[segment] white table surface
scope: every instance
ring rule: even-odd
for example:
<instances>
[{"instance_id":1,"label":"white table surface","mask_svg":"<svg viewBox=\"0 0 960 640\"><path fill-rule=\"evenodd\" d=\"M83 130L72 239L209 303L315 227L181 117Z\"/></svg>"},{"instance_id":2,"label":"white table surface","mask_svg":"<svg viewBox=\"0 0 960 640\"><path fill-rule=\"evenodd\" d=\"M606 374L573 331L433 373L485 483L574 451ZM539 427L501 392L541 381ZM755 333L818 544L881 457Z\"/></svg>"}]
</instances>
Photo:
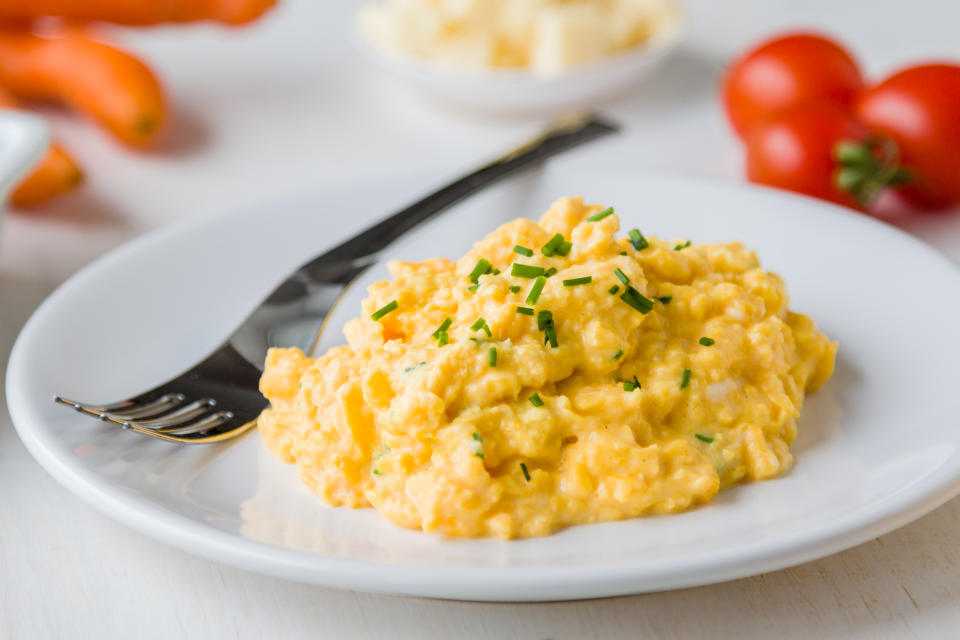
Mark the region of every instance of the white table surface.
<instances>
[{"instance_id":1,"label":"white table surface","mask_svg":"<svg viewBox=\"0 0 960 640\"><path fill-rule=\"evenodd\" d=\"M24 451L0 399L0 638L300 638L466 638L771 637L955 637L960 621L960 498L907 527L851 550L791 569L701 588L596 601L517 605L446 602L342 592L285 582L230 568L157 544L108 519L55 483ZM352 3L311 0L282 0L280 9L252 28L235 31L206 26L123 32L117 35L150 60L164 79L175 106L177 126L165 149L137 155L119 148L93 128L60 114L51 114L58 135L89 170L89 184L82 194L62 200L38 214L7 213L0 225L0 377L19 327L48 293L83 265L128 239L179 219L210 215L288 194L340 183L364 183L399 174L424 183L422 176L448 177L537 130L537 121L479 119L434 108L382 77L355 56L346 39ZM960 57L960 3L950 0L899 3L870 0L690 0L692 30L685 46L648 83L602 107L628 125L629 137L616 152L639 169L658 168L739 180L741 152L725 127L714 96L718 73L732 54L778 28L802 25L827 28L845 38L874 75L916 59ZM960 214L914 220L905 227L960 263Z\"/></svg>"}]
</instances>

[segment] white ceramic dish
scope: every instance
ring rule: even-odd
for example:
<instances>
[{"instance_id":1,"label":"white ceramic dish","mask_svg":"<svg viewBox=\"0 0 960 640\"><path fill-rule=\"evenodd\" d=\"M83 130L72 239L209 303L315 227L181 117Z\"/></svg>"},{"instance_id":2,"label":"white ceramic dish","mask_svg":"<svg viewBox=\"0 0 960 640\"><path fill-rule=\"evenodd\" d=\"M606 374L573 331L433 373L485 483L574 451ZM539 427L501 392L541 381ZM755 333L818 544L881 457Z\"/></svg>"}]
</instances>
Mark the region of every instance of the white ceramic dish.
<instances>
[{"instance_id":1,"label":"white ceramic dish","mask_svg":"<svg viewBox=\"0 0 960 640\"><path fill-rule=\"evenodd\" d=\"M65 486L118 520L169 545L255 571L338 588L477 600L548 600L608 596L716 582L799 564L863 542L918 518L960 492L960 402L955 390L960 347L954 331L960 312L960 272L922 243L874 220L811 200L753 187L596 168L591 174L559 163L542 174L522 177L470 200L391 250L391 255L417 259L438 254L458 255L484 233L514 215L538 215L556 195L576 193L616 206L626 225L639 225L645 233L700 242L742 240L787 279L794 309L811 314L840 347L837 372L823 390L809 397L799 427L795 468L780 479L731 488L708 505L684 514L570 528L548 538L514 541L442 539L395 527L371 510L327 509L297 481L295 470L265 451L257 433L226 446L185 448L123 432L53 405L53 393L96 401L125 396L180 371L216 344L265 291L297 263L353 233L412 195L409 185L363 185L258 208L224 219L204 219L152 234L106 256L64 284L34 313L12 350L7 379L8 406L19 433L33 455ZM335 321L354 313L363 287L353 287Z\"/></svg>"},{"instance_id":2,"label":"white ceramic dish","mask_svg":"<svg viewBox=\"0 0 960 640\"><path fill-rule=\"evenodd\" d=\"M42 120L38 117L15 110L0 109L0 213L9 192L40 158L48 144L48 131Z\"/></svg>"},{"instance_id":3,"label":"white ceramic dish","mask_svg":"<svg viewBox=\"0 0 960 640\"><path fill-rule=\"evenodd\" d=\"M459 70L371 45L362 36L356 35L353 40L357 48L385 72L407 84L423 95L451 106L489 115L521 115L555 113L568 109L593 106L602 99L619 94L636 85L675 49L682 39L684 31L683 22L658 34L644 45L616 56L588 63L558 75L537 75L520 70L499 70L481 71Z\"/></svg>"}]
</instances>

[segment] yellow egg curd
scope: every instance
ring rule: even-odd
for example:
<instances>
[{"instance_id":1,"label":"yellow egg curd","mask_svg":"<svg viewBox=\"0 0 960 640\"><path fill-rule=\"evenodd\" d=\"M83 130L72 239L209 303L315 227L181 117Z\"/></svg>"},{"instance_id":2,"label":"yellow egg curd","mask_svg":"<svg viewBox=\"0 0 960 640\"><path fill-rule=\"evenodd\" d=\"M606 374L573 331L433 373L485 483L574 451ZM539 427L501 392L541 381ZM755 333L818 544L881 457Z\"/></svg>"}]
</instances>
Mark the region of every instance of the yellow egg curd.
<instances>
[{"instance_id":1,"label":"yellow egg curd","mask_svg":"<svg viewBox=\"0 0 960 640\"><path fill-rule=\"evenodd\" d=\"M446 259L390 263L391 280L372 284L361 315L344 326L348 342L313 360L295 348L270 350L260 388L272 405L259 417L259 429L268 447L283 461L297 463L301 479L329 505L371 506L398 525L451 536L515 538L546 535L564 526L681 511L710 500L719 490L742 480L766 480L788 471L804 393L819 388L833 372L836 347L807 316L788 311L784 281L761 268L755 254L738 243L701 245L643 237L636 229L618 238L619 218L611 209L566 197L555 202L539 223L519 218L492 232L456 263Z\"/></svg>"}]
</instances>

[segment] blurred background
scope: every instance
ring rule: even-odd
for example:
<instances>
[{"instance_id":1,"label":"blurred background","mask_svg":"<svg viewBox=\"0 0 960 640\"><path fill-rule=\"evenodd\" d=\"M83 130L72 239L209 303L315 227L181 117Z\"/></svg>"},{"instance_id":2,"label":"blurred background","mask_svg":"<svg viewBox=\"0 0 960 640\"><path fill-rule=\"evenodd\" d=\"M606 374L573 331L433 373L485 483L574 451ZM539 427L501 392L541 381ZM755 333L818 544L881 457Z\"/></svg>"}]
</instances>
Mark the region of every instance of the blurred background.
<instances>
[{"instance_id":1,"label":"blurred background","mask_svg":"<svg viewBox=\"0 0 960 640\"><path fill-rule=\"evenodd\" d=\"M132 149L73 111L54 106L33 107L49 121L54 135L84 172L84 183L70 192L29 208L14 208L0 222L0 275L25 280L52 286L112 247L149 230L183 219L215 215L295 193L348 183L373 184L385 176L408 176L412 186L434 185L524 139L542 127L552 115L547 108L520 115L483 112L441 103L360 50L353 26L358 3L281 0L255 20L237 27L209 21L130 27L96 24L91 34L135 55L152 69L166 94L167 130L146 148ZM765 0L685 0L683 41L648 75L626 83L613 97L599 96L585 102L626 125L610 156L639 169L656 168L736 180L744 179L742 147L725 120L717 89L725 66L757 43L786 29L813 28L836 37L856 57L868 79L876 80L897 68L928 59L960 59L960 42L956 38L956 3L947 0L901 3ZM943 236L960 243L960 225L955 216L918 216L902 225L952 252Z\"/></svg>"}]
</instances>

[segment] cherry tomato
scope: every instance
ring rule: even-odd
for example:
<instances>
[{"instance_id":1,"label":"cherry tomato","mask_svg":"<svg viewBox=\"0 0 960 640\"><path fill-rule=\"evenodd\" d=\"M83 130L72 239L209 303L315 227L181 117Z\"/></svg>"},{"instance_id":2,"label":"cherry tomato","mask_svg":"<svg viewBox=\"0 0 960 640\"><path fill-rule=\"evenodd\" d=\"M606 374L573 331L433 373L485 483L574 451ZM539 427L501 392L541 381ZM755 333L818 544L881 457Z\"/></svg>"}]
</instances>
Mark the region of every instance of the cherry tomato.
<instances>
[{"instance_id":1,"label":"cherry tomato","mask_svg":"<svg viewBox=\"0 0 960 640\"><path fill-rule=\"evenodd\" d=\"M856 104L856 113L859 119L874 131L887 135L898 144L902 164L910 176L908 184L898 190L900 195L913 204L928 208L941 208L960 203L960 65L937 64L908 68L893 75L865 92Z\"/></svg>"},{"instance_id":2,"label":"cherry tomato","mask_svg":"<svg viewBox=\"0 0 960 640\"><path fill-rule=\"evenodd\" d=\"M734 62L727 72L723 82L723 99L730 123L741 138L745 138L750 128L783 111L815 103L829 102L844 107L851 105L864 84L860 70L850 54L837 43L818 35L807 33L788 34L766 42Z\"/></svg>"},{"instance_id":3,"label":"cherry tomato","mask_svg":"<svg viewBox=\"0 0 960 640\"><path fill-rule=\"evenodd\" d=\"M831 104L819 104L787 112L754 127L747 138L747 176L751 181L801 193L862 210L864 206L851 194L837 185L837 175L840 168L834 156L839 143L866 140L869 132L851 114Z\"/></svg>"}]
</instances>

